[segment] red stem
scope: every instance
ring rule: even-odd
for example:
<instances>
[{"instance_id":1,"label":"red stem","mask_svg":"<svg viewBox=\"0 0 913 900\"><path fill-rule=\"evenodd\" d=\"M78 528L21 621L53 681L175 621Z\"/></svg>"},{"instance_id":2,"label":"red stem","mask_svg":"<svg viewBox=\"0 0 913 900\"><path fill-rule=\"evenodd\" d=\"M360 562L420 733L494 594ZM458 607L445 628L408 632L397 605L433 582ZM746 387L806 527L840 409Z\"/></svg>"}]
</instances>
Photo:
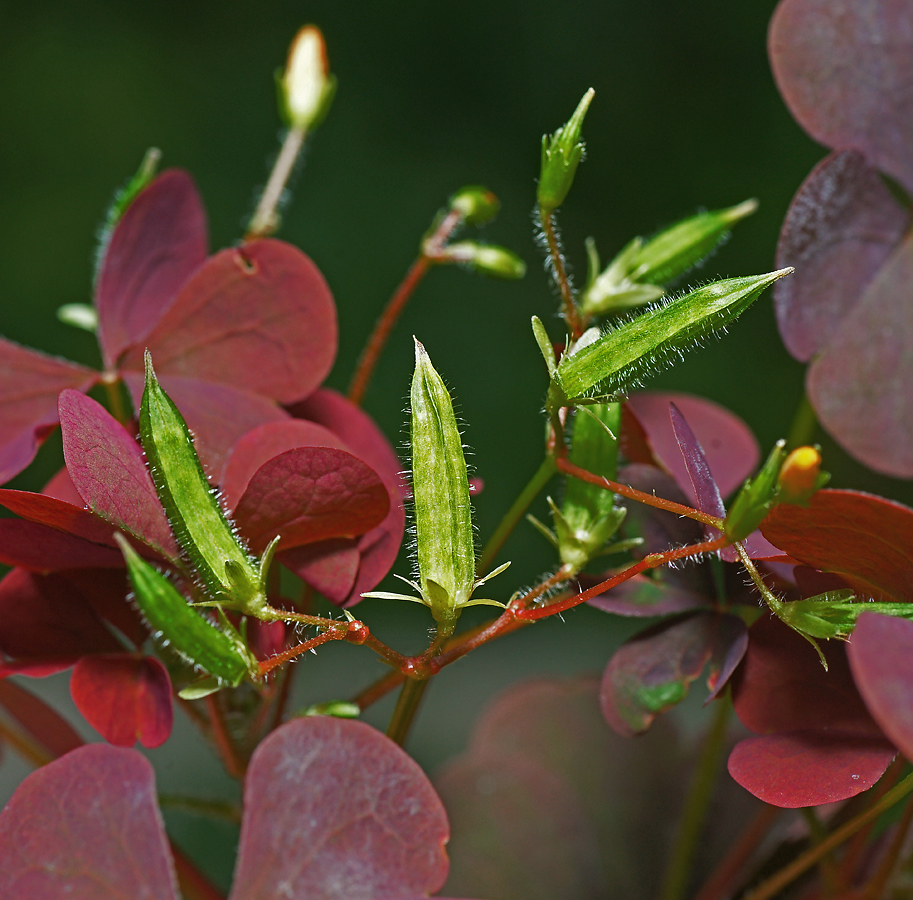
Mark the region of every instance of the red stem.
<instances>
[{"instance_id":1,"label":"red stem","mask_svg":"<svg viewBox=\"0 0 913 900\"><path fill-rule=\"evenodd\" d=\"M219 703L217 694L211 694L204 699L209 713L209 721L214 741L227 772L232 778L244 778L245 768L227 728L222 709Z\"/></svg>"}]
</instances>

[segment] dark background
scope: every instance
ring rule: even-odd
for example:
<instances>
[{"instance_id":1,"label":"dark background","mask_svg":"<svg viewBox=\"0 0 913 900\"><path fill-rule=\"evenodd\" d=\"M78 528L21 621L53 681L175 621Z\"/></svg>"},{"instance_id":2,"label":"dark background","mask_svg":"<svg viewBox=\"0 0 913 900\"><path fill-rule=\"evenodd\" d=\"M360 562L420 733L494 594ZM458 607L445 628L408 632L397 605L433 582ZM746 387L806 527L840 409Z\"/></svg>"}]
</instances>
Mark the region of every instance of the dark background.
<instances>
[{"instance_id":1,"label":"dark background","mask_svg":"<svg viewBox=\"0 0 913 900\"><path fill-rule=\"evenodd\" d=\"M635 234L648 234L684 215L757 197L761 208L692 281L771 270L779 225L794 190L824 152L796 126L777 94L766 59L765 35L774 0L621 3L496 0L445 3L266 2L61 2L14 4L4 12L0 41L0 248L0 331L13 340L90 364L98 363L92 337L57 323L54 310L64 303L89 301L96 232L113 191L136 168L147 146L161 147L165 164L191 170L208 207L213 248L238 241L279 143L273 76L297 27L311 21L323 28L339 90L329 117L313 137L279 236L303 248L324 271L339 305L342 344L330 385L343 389L375 317L416 253L418 239L448 195L463 184L484 183L501 198L503 211L483 236L518 251L530 266L525 281L504 285L453 269L432 271L394 335L365 403L395 443L400 444L412 361L411 334L418 335L456 395L477 473L487 485L477 504L479 531L484 539L541 460L544 370L528 326L532 313L546 320L556 338L561 334L531 227L541 134L563 124L588 86L597 90L584 129L589 154L559 219L570 263L583 278L583 238L593 235L606 261ZM601 666L627 627L586 609L484 649L440 679L414 736L412 751L429 767L464 744L475 710L491 694L530 671L568 672ZM750 422L765 449L787 432L801 395L803 369L781 348L768 292L731 330L649 385L693 391L718 399ZM301 703L333 696L347 697L379 671L366 653L348 647L328 649L301 667ZM419 650L428 621L424 610L375 600L361 609L370 626L405 650ZM492 595L502 598L552 563L546 543L524 526L507 549L515 568L492 584ZM838 484L904 497L898 483L865 473L825 440L826 461ZM202 793L214 761L177 743L160 764L161 779L193 777ZM32 472L13 485L36 489L57 465L53 440ZM172 827L187 839L199 829L177 815ZM227 879L231 854L215 868Z\"/></svg>"}]
</instances>

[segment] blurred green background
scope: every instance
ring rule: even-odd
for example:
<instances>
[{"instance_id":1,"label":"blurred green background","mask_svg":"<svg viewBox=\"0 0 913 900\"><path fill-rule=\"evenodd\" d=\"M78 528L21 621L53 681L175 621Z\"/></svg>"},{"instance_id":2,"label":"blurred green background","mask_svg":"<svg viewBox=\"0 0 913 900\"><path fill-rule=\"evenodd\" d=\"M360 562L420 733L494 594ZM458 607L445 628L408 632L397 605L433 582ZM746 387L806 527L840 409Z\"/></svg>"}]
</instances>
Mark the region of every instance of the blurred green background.
<instances>
[{"instance_id":1,"label":"blurred green background","mask_svg":"<svg viewBox=\"0 0 913 900\"><path fill-rule=\"evenodd\" d=\"M684 215L757 197L761 207L691 281L771 270L779 226L794 190L825 151L798 129L777 94L766 58L765 35L774 0L621 3L616 0L468 0L449 4L398 0L377 2L121 2L45 0L6 8L0 38L0 120L5 124L0 156L1 333L15 341L96 365L93 339L56 322L57 306L89 300L96 232L114 189L134 171L148 146L161 147L165 164L191 170L208 207L213 248L238 241L281 137L272 79L298 26L311 21L323 28L339 90L329 117L311 140L280 235L309 253L327 276L340 310L341 347L330 385L343 389L375 317L413 258L421 235L447 196L463 184L485 184L501 198L502 212L483 237L518 251L530 266L525 281L505 285L452 269L432 271L393 336L365 403L396 445L401 445L414 333L421 339L456 396L484 493L477 499L479 533L485 538L541 459L544 370L528 326L532 313L544 318L556 339L562 334L531 227L541 134L563 124L588 86L597 92L584 127L588 155L559 219L569 259L580 280L585 272L584 239L592 234L605 260L636 234L646 235ZM628 627L588 609L481 651L439 680L410 748L428 766L462 746L475 711L487 696L530 671L568 672L601 666ZM802 391L803 370L780 345L768 292L730 331L648 385L698 392L721 401L749 421L765 449L787 432ZM347 697L380 670L367 653L342 646L301 667L302 703L334 696ZM404 650L420 649L428 622L425 611L376 601L361 608L369 624ZM524 525L506 550L516 566L491 585L496 597L532 580L553 562L545 542ZM825 457L837 483L913 500L908 486L866 473L825 441ZM53 440L34 469L14 485L36 489L57 465ZM163 764L177 773L214 767L173 753ZM213 863L224 882L231 865L228 858ZM190 819L177 832L194 833Z\"/></svg>"}]
</instances>

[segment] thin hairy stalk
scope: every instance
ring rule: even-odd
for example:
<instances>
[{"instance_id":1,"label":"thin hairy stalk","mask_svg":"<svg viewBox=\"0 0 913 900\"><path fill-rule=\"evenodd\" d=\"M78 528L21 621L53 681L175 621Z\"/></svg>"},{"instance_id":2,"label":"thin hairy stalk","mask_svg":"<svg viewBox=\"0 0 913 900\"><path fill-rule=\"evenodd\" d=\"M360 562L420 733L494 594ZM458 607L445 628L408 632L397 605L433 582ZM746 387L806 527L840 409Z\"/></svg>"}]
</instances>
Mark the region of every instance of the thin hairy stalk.
<instances>
[{"instance_id":1,"label":"thin hairy stalk","mask_svg":"<svg viewBox=\"0 0 913 900\"><path fill-rule=\"evenodd\" d=\"M911 774L883 796L879 801L835 831L818 845L810 849L770 878L745 897L744 900L772 900L787 886L811 868L821 859L865 826L908 795L913 791L913 774Z\"/></svg>"},{"instance_id":2,"label":"thin hairy stalk","mask_svg":"<svg viewBox=\"0 0 913 900\"><path fill-rule=\"evenodd\" d=\"M483 548L476 570L481 574L489 571L495 559L510 535L533 501L557 470L554 460L548 456L543 462L508 510Z\"/></svg>"},{"instance_id":3,"label":"thin hairy stalk","mask_svg":"<svg viewBox=\"0 0 913 900\"><path fill-rule=\"evenodd\" d=\"M180 889L183 896L188 900L225 900L225 896L214 886L172 839L169 839Z\"/></svg>"},{"instance_id":4,"label":"thin hairy stalk","mask_svg":"<svg viewBox=\"0 0 913 900\"><path fill-rule=\"evenodd\" d=\"M10 725L0 718L0 743L7 743L27 762L37 769L53 761L54 757L48 753L36 742L29 737Z\"/></svg>"},{"instance_id":5,"label":"thin hairy stalk","mask_svg":"<svg viewBox=\"0 0 913 900\"><path fill-rule=\"evenodd\" d=\"M559 471L638 502L686 517L721 530L724 522L719 518L693 508L640 491L630 486L619 483L587 471L577 466L564 457L560 457L555 460L555 464Z\"/></svg>"},{"instance_id":6,"label":"thin hairy stalk","mask_svg":"<svg viewBox=\"0 0 913 900\"><path fill-rule=\"evenodd\" d=\"M299 127L291 127L287 133L260 200L247 228L244 240L250 240L269 235L276 231L278 223L277 211L283 196L286 185L293 172L299 155L304 145L306 130Z\"/></svg>"},{"instance_id":7,"label":"thin hairy stalk","mask_svg":"<svg viewBox=\"0 0 913 900\"><path fill-rule=\"evenodd\" d=\"M697 893L693 900L723 900L731 895L737 879L745 865L755 852L781 812L780 808L764 804L757 814Z\"/></svg>"},{"instance_id":8,"label":"thin hairy stalk","mask_svg":"<svg viewBox=\"0 0 913 900\"><path fill-rule=\"evenodd\" d=\"M732 706L728 696L716 702L717 709L703 744L678 826L673 847L666 870L659 900L679 900L684 896L691 880L693 857L706 822L707 814L717 776L725 749L726 733Z\"/></svg>"},{"instance_id":9,"label":"thin hairy stalk","mask_svg":"<svg viewBox=\"0 0 913 900\"><path fill-rule=\"evenodd\" d=\"M441 220L440 224L430 236L423 241L420 254L410 267L405 277L388 302L369 337L359 358L348 389L348 398L357 405L361 405L375 368L393 329L415 290L442 251L444 244L461 222L463 217L459 211L451 209Z\"/></svg>"},{"instance_id":10,"label":"thin hairy stalk","mask_svg":"<svg viewBox=\"0 0 913 900\"><path fill-rule=\"evenodd\" d=\"M422 698L429 682L428 679L422 679L406 678L401 691L387 730L387 736L399 745L403 746L407 737Z\"/></svg>"},{"instance_id":11,"label":"thin hairy stalk","mask_svg":"<svg viewBox=\"0 0 913 900\"><path fill-rule=\"evenodd\" d=\"M346 639L345 631L337 629L327 629L314 637L259 663L260 674L264 675L281 665L329 641Z\"/></svg>"},{"instance_id":12,"label":"thin hairy stalk","mask_svg":"<svg viewBox=\"0 0 913 900\"><path fill-rule=\"evenodd\" d=\"M541 226L546 245L552 275L559 290L562 304L562 313L573 340L579 338L582 333L582 327L571 284L566 269L555 227L553 215L540 209L539 216Z\"/></svg>"},{"instance_id":13,"label":"thin hairy stalk","mask_svg":"<svg viewBox=\"0 0 913 900\"><path fill-rule=\"evenodd\" d=\"M243 778L246 768L241 758L228 730L223 711L218 698L218 694L211 694L204 699L209 715L209 723L212 736L216 747L227 773L232 777L238 779Z\"/></svg>"}]
</instances>

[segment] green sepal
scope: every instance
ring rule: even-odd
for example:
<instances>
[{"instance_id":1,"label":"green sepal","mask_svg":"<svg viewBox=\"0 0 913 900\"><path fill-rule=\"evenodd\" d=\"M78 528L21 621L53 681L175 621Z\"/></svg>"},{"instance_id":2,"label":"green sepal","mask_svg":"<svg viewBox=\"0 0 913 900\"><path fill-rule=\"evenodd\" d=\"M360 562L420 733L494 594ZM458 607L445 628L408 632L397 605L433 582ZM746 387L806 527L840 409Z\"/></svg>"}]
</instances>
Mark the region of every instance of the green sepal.
<instances>
[{"instance_id":1,"label":"green sepal","mask_svg":"<svg viewBox=\"0 0 913 900\"><path fill-rule=\"evenodd\" d=\"M747 479L729 508L724 524L724 533L734 541L743 540L756 530L772 508L776 505L778 492L778 476L786 455L784 440L780 440L776 444L759 472L752 478Z\"/></svg>"},{"instance_id":2,"label":"green sepal","mask_svg":"<svg viewBox=\"0 0 913 900\"><path fill-rule=\"evenodd\" d=\"M258 670L257 663L235 630L229 625L230 632L216 627L196 612L174 585L136 552L122 534L114 534L123 554L136 604L153 637L191 664L216 678L221 686L236 686L247 677L256 679Z\"/></svg>"},{"instance_id":3,"label":"green sepal","mask_svg":"<svg viewBox=\"0 0 913 900\"><path fill-rule=\"evenodd\" d=\"M811 598L781 603L773 610L784 623L805 636L813 638L846 640L851 636L860 615L865 612L873 612L913 620L913 604L897 602L870 602L858 600L850 589L822 593Z\"/></svg>"},{"instance_id":4,"label":"green sepal","mask_svg":"<svg viewBox=\"0 0 913 900\"><path fill-rule=\"evenodd\" d=\"M483 225L494 219L500 210L500 201L494 193L481 185L464 186L449 198L449 206L460 213L465 224L475 226Z\"/></svg>"},{"instance_id":5,"label":"green sepal","mask_svg":"<svg viewBox=\"0 0 913 900\"><path fill-rule=\"evenodd\" d=\"M574 401L596 395L610 397L624 392L667 359L728 325L751 304L764 289L794 269L786 268L765 275L728 279L711 284L651 309L603 334L594 342L571 351L562 358L553 381L567 400Z\"/></svg>"},{"instance_id":6,"label":"green sepal","mask_svg":"<svg viewBox=\"0 0 913 900\"><path fill-rule=\"evenodd\" d=\"M546 364L547 369L550 377L554 375L557 369L557 361L554 347L541 320L535 314L531 320L533 333L540 351Z\"/></svg>"},{"instance_id":7,"label":"green sepal","mask_svg":"<svg viewBox=\"0 0 913 900\"><path fill-rule=\"evenodd\" d=\"M583 96L569 121L552 134L543 136L541 148L541 165L537 193L537 199L540 209L546 214L550 213L564 202L572 184L577 167L584 154L584 144L581 138L582 124L595 92L591 87Z\"/></svg>"},{"instance_id":8,"label":"green sepal","mask_svg":"<svg viewBox=\"0 0 913 900\"><path fill-rule=\"evenodd\" d=\"M156 379L149 351L145 355L146 379L139 419L140 436L155 487L177 542L214 603L250 615L262 617L268 607L265 585L261 577L260 568L236 535L207 479L193 445L193 439L181 414Z\"/></svg>"},{"instance_id":9,"label":"green sepal","mask_svg":"<svg viewBox=\"0 0 913 900\"><path fill-rule=\"evenodd\" d=\"M192 682L183 688L178 692L178 696L184 700L193 700L202 699L215 693L223 689L227 686L225 682L214 676L205 676Z\"/></svg>"}]
</instances>

